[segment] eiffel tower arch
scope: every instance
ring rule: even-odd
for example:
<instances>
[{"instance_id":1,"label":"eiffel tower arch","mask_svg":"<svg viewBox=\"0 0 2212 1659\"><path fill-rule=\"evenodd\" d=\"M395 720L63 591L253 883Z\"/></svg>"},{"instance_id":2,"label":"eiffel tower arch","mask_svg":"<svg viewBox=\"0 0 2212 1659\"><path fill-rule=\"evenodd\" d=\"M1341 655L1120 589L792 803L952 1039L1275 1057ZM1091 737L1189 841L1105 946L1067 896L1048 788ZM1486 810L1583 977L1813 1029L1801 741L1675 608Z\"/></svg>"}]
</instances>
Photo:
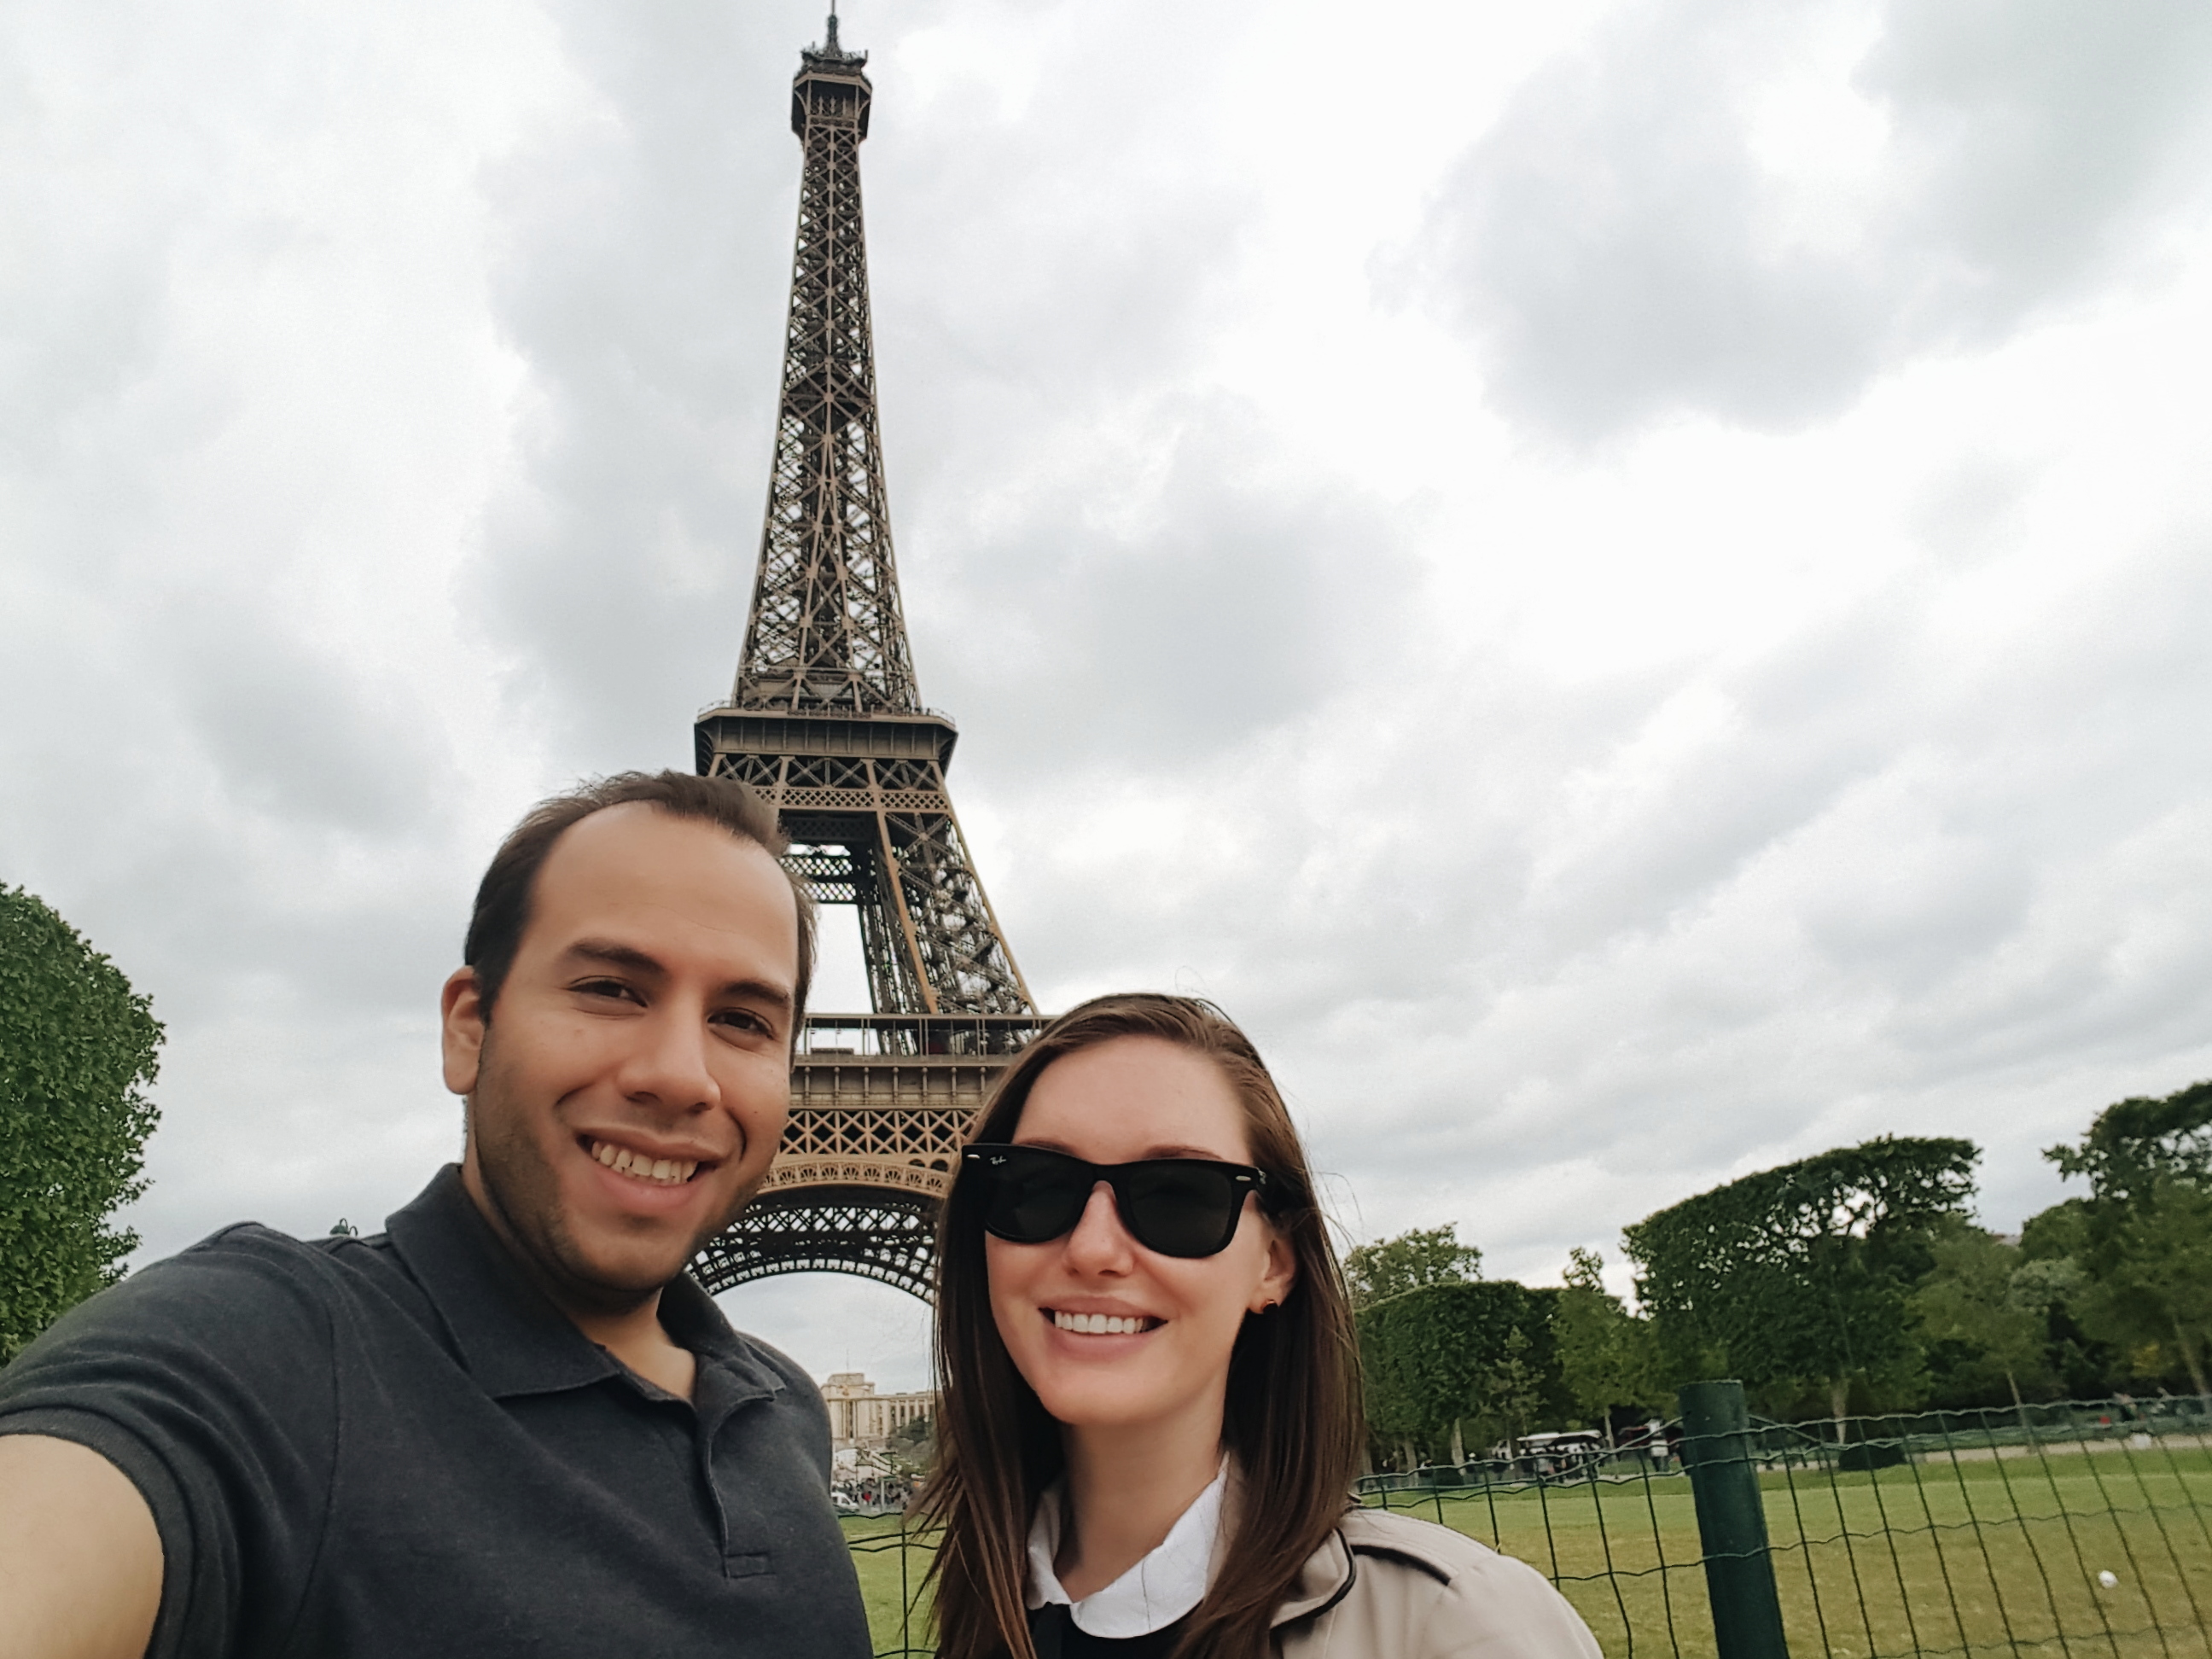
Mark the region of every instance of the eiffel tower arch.
<instances>
[{"instance_id":1,"label":"eiffel tower arch","mask_svg":"<svg viewBox=\"0 0 2212 1659\"><path fill-rule=\"evenodd\" d=\"M702 710L694 727L697 770L747 782L778 810L793 844L787 860L819 902L855 908L872 1005L867 1014L809 1014L795 1043L790 1121L765 1187L733 1226L700 1253L692 1271L713 1291L779 1273L822 1269L857 1273L929 1297L934 1222L963 1135L995 1075L1042 1024L975 871L945 783L958 732L951 719L921 705L901 605L883 477L859 165L872 102L864 54L842 49L833 12L823 46L805 49L793 88L792 124L803 148L802 180L775 446L759 562L736 681L728 700Z\"/></svg>"}]
</instances>

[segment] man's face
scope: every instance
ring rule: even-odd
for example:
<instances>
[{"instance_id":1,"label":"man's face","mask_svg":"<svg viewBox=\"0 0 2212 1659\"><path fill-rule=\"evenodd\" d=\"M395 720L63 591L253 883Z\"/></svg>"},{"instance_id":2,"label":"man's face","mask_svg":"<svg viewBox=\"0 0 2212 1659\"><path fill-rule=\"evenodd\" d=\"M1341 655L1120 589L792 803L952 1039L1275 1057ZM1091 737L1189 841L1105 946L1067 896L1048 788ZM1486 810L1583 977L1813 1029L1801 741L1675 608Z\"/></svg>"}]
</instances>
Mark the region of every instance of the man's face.
<instances>
[{"instance_id":1,"label":"man's face","mask_svg":"<svg viewBox=\"0 0 2212 1659\"><path fill-rule=\"evenodd\" d=\"M595 1310L635 1304L674 1278L703 1243L725 1227L763 1179L786 1123L798 940L795 898L773 857L720 828L633 802L585 817L560 837L538 873L527 926L488 1023L468 969L455 974L445 988L444 1056L447 1086L468 1097L470 1132L462 1175L471 1195L563 1302Z\"/></svg>"}]
</instances>

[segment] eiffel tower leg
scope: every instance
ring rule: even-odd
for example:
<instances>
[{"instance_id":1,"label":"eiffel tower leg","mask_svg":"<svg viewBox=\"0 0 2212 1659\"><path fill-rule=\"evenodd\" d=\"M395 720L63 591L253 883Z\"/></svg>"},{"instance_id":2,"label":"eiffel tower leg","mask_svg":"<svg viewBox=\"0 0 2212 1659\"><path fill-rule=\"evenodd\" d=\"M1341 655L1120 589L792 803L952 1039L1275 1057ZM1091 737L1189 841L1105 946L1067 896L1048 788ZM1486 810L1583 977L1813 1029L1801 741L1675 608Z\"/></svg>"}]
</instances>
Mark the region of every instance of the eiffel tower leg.
<instances>
[{"instance_id":1,"label":"eiffel tower leg","mask_svg":"<svg viewBox=\"0 0 2212 1659\"><path fill-rule=\"evenodd\" d=\"M949 1005L943 1000L923 945L925 934L917 923L887 814L878 812L875 824L875 847L882 875L881 888L884 914L895 950L920 971L916 974L919 1012L938 1013Z\"/></svg>"},{"instance_id":2,"label":"eiffel tower leg","mask_svg":"<svg viewBox=\"0 0 2212 1659\"><path fill-rule=\"evenodd\" d=\"M901 909L931 991L930 1012L948 1008L984 1013L1026 1013L1033 1006L969 858L954 816L947 812L886 813L883 819L884 845L896 875Z\"/></svg>"},{"instance_id":3,"label":"eiffel tower leg","mask_svg":"<svg viewBox=\"0 0 2212 1659\"><path fill-rule=\"evenodd\" d=\"M895 901L891 867L884 854L879 821L873 857L866 846L854 849L854 864L869 866L866 880L856 883L857 908L873 1010L881 1012L935 1012L925 1003L924 988L913 970L916 961L902 909Z\"/></svg>"}]
</instances>

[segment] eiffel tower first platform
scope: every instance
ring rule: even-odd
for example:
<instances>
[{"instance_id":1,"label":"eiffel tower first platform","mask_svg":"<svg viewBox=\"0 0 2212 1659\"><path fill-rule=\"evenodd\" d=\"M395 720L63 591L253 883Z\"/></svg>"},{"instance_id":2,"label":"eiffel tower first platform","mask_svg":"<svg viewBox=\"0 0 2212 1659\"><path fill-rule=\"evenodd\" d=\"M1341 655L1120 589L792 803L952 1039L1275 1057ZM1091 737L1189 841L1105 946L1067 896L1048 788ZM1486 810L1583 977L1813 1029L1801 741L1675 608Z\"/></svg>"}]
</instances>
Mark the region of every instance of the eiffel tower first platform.
<instances>
[{"instance_id":1,"label":"eiffel tower first platform","mask_svg":"<svg viewBox=\"0 0 2212 1659\"><path fill-rule=\"evenodd\" d=\"M823 46L806 49L792 91L792 122L805 156L775 447L758 570L736 684L729 701L703 710L694 726L697 770L747 782L778 810L793 845L786 859L820 902L856 908L873 1012L809 1014L796 1042L789 1126L766 1185L733 1226L700 1253L692 1272L713 1291L779 1273L823 1269L859 1273L928 1297L936 1215L964 1131L994 1076L1042 1024L969 858L945 782L957 728L920 702L901 605L883 483L858 154L868 131L872 94L863 54L842 50L833 12Z\"/></svg>"}]
</instances>

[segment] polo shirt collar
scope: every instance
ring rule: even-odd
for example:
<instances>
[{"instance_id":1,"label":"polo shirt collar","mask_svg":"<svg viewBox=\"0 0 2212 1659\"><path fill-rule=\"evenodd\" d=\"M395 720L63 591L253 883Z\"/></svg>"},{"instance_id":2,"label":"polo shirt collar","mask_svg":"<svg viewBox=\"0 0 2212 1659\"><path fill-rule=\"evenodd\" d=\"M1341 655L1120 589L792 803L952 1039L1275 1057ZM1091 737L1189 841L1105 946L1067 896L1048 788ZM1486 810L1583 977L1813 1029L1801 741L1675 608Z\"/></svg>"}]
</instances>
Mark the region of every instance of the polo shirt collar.
<instances>
[{"instance_id":1,"label":"polo shirt collar","mask_svg":"<svg viewBox=\"0 0 2212 1659\"><path fill-rule=\"evenodd\" d=\"M494 1399L561 1392L632 1374L589 1339L532 1282L478 1210L462 1183L458 1165L447 1165L414 1200L386 1220L391 1244L433 1306L471 1377ZM681 1275L661 1292L660 1317L670 1335L696 1355L703 1370L711 1364L729 1372L728 1390L716 1389L723 1410L781 1391L781 1382L730 1326L705 1290Z\"/></svg>"}]
</instances>

